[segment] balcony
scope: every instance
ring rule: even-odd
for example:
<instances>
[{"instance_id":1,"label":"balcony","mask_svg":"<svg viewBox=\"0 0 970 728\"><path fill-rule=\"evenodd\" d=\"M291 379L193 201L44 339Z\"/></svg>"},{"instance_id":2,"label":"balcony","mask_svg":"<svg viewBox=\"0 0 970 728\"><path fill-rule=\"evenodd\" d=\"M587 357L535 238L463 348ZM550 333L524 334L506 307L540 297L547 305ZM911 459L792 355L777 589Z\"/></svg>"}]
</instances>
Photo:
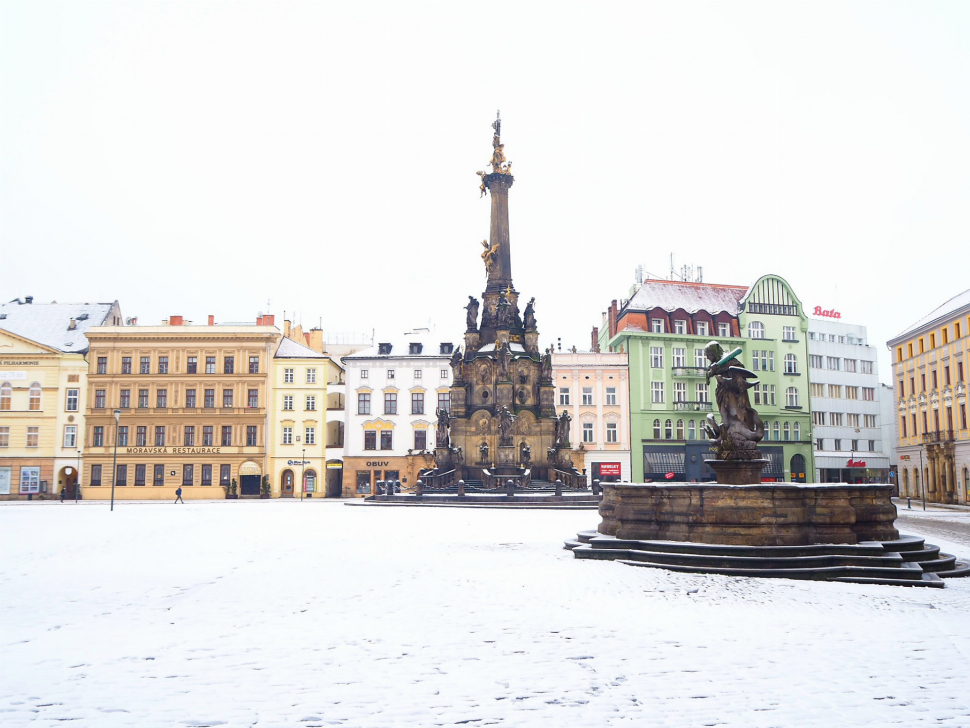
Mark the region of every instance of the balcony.
<instances>
[{"instance_id":1,"label":"balcony","mask_svg":"<svg viewBox=\"0 0 970 728\"><path fill-rule=\"evenodd\" d=\"M922 436L922 442L926 444L953 442L954 440L954 430L938 430L925 433Z\"/></svg>"},{"instance_id":2,"label":"balcony","mask_svg":"<svg viewBox=\"0 0 970 728\"><path fill-rule=\"evenodd\" d=\"M712 402L692 401L674 402L674 411L696 411L700 412L707 411L713 411Z\"/></svg>"},{"instance_id":3,"label":"balcony","mask_svg":"<svg viewBox=\"0 0 970 728\"><path fill-rule=\"evenodd\" d=\"M680 377L701 378L706 376L706 368L702 367L673 367L672 373L674 377Z\"/></svg>"}]
</instances>

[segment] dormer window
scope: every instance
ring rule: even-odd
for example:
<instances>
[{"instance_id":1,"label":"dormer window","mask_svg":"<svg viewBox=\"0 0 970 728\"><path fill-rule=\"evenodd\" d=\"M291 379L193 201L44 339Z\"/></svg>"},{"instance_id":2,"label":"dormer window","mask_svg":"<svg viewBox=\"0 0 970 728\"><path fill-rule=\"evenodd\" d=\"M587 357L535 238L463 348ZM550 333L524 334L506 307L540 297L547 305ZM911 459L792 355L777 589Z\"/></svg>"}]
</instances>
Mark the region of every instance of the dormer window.
<instances>
[{"instance_id":1,"label":"dormer window","mask_svg":"<svg viewBox=\"0 0 970 728\"><path fill-rule=\"evenodd\" d=\"M674 320L674 334L686 334L686 320Z\"/></svg>"},{"instance_id":2,"label":"dormer window","mask_svg":"<svg viewBox=\"0 0 970 728\"><path fill-rule=\"evenodd\" d=\"M409 354L414 355L418 355L422 353L423 344L419 343L409 343Z\"/></svg>"},{"instance_id":3,"label":"dormer window","mask_svg":"<svg viewBox=\"0 0 970 728\"><path fill-rule=\"evenodd\" d=\"M656 333L664 333L664 320L662 319L655 318L651 320L651 332Z\"/></svg>"},{"instance_id":4,"label":"dormer window","mask_svg":"<svg viewBox=\"0 0 970 728\"><path fill-rule=\"evenodd\" d=\"M392 347L391 343L378 343L378 355L390 355Z\"/></svg>"},{"instance_id":5,"label":"dormer window","mask_svg":"<svg viewBox=\"0 0 970 728\"><path fill-rule=\"evenodd\" d=\"M444 355L453 354L453 343L449 342L444 342L440 344L440 354Z\"/></svg>"}]
</instances>

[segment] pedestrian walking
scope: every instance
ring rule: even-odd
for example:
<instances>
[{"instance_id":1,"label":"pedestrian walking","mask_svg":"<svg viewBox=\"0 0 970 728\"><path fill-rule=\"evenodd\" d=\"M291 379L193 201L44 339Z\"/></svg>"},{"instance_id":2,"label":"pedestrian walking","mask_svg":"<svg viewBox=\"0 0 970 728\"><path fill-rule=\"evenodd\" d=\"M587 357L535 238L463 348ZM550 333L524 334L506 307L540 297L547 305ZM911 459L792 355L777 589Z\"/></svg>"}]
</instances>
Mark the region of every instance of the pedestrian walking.
<instances>
[{"instance_id":1,"label":"pedestrian walking","mask_svg":"<svg viewBox=\"0 0 970 728\"><path fill-rule=\"evenodd\" d=\"M60 501L62 504L65 500L66 494L66 488L62 486L60 493Z\"/></svg>"},{"instance_id":2,"label":"pedestrian walking","mask_svg":"<svg viewBox=\"0 0 970 728\"><path fill-rule=\"evenodd\" d=\"M184 501L182 498L182 488L178 487L176 491L176 498L175 503L182 502L184 505Z\"/></svg>"}]
</instances>

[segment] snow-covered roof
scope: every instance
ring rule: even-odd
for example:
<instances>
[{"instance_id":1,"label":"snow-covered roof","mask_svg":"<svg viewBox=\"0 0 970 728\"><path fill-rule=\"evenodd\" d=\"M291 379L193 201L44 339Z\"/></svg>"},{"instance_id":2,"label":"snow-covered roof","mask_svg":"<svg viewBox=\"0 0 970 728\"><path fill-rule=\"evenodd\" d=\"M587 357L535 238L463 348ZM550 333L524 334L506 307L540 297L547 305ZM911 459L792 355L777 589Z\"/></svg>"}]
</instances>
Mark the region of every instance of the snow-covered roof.
<instances>
[{"instance_id":1,"label":"snow-covered roof","mask_svg":"<svg viewBox=\"0 0 970 728\"><path fill-rule=\"evenodd\" d=\"M966 308L970 308L970 289L958 294L945 303L938 307L890 340L891 343L931 324L936 321L950 316L961 309Z\"/></svg>"},{"instance_id":2,"label":"snow-covered roof","mask_svg":"<svg viewBox=\"0 0 970 728\"><path fill-rule=\"evenodd\" d=\"M110 303L27 303L16 300L0 304L0 328L58 351L76 353L86 353L90 347L85 334L90 328L113 322L108 320L113 310L116 316L121 316L117 301ZM69 329L71 319L75 319L75 329Z\"/></svg>"},{"instance_id":3,"label":"snow-covered roof","mask_svg":"<svg viewBox=\"0 0 970 728\"><path fill-rule=\"evenodd\" d=\"M514 353L525 353L526 351L522 345L514 342L509 342L509 350ZM481 352L488 352L495 351L496 347L494 343L490 343L481 347L476 351Z\"/></svg>"},{"instance_id":4,"label":"snow-covered roof","mask_svg":"<svg viewBox=\"0 0 970 728\"><path fill-rule=\"evenodd\" d=\"M683 309L689 313L704 311L712 314L724 311L734 315L738 315L738 303L747 291L747 287L739 286L650 279L644 282L625 306L624 310L644 311L659 307L668 312Z\"/></svg>"},{"instance_id":5,"label":"snow-covered roof","mask_svg":"<svg viewBox=\"0 0 970 728\"><path fill-rule=\"evenodd\" d=\"M283 338L280 343L274 357L278 359L289 358L299 358L303 359L310 358L315 358L324 359L329 358L327 355L320 353L289 338Z\"/></svg>"},{"instance_id":6,"label":"snow-covered roof","mask_svg":"<svg viewBox=\"0 0 970 728\"><path fill-rule=\"evenodd\" d=\"M441 344L452 344L452 351L459 348L463 342L462 337L455 337L448 334L440 334L428 329L419 329L399 336L386 338L377 337L375 346L355 352L354 354L342 357L343 361L358 359L391 358L451 358L452 352L441 353ZM411 344L421 344L421 353L411 353ZM386 345L390 345L389 353L384 353Z\"/></svg>"}]
</instances>

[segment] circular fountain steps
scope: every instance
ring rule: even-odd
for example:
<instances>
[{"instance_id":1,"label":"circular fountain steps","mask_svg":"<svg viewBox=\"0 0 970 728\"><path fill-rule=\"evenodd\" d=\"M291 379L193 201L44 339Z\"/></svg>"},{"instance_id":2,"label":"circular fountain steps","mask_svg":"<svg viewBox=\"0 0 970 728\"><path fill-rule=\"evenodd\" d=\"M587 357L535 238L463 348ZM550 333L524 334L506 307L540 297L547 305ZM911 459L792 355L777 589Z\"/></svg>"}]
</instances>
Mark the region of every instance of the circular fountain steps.
<instances>
[{"instance_id":1,"label":"circular fountain steps","mask_svg":"<svg viewBox=\"0 0 970 728\"><path fill-rule=\"evenodd\" d=\"M940 553L939 547L926 544L922 538L907 535L892 541L875 541L856 544L821 544L798 546L742 546L669 541L622 540L593 531L579 533L576 540L566 541L565 546L578 558L614 560L630 565L666 569L680 572L865 583L943 588L943 578L970 576L970 564L959 562L952 556Z\"/></svg>"}]
</instances>

